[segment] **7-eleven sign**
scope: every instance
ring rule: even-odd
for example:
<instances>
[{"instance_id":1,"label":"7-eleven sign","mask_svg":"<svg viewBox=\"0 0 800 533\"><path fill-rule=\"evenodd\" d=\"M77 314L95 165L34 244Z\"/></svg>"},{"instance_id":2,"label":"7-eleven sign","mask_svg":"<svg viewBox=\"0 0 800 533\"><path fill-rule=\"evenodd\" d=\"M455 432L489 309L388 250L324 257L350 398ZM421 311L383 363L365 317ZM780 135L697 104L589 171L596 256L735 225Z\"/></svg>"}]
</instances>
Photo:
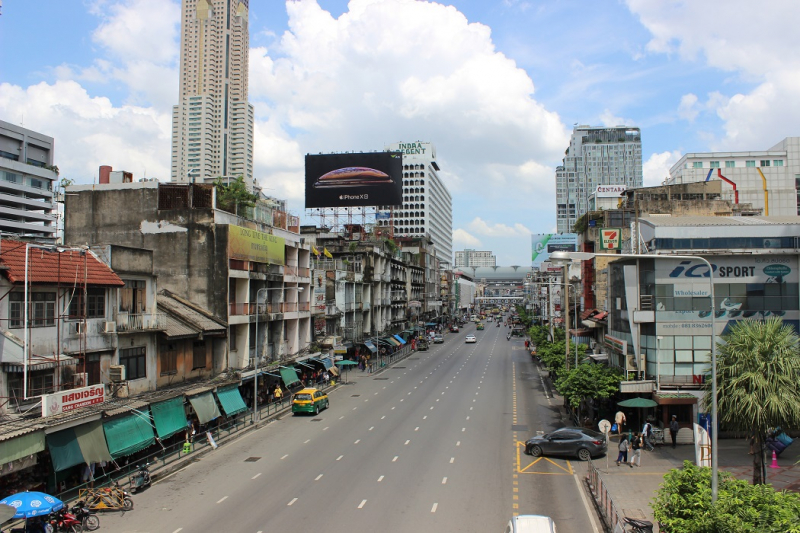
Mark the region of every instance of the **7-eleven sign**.
<instances>
[{"instance_id":1,"label":"7-eleven sign","mask_svg":"<svg viewBox=\"0 0 800 533\"><path fill-rule=\"evenodd\" d=\"M600 230L601 249L608 250L619 250L621 243L621 229L617 228L606 228Z\"/></svg>"}]
</instances>

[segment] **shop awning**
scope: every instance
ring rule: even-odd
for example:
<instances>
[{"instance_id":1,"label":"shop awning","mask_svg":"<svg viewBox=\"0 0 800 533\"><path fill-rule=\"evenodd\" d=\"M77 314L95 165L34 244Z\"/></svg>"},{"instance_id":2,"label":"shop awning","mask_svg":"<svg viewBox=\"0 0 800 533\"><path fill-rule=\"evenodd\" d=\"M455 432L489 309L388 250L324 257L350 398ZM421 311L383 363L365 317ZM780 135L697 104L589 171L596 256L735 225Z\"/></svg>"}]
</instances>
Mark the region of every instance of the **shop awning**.
<instances>
[{"instance_id":1,"label":"shop awning","mask_svg":"<svg viewBox=\"0 0 800 533\"><path fill-rule=\"evenodd\" d=\"M149 405L152 413L157 435L162 439L166 438L187 428L186 412L184 406L184 397L180 396L167 400Z\"/></svg>"},{"instance_id":2,"label":"shop awning","mask_svg":"<svg viewBox=\"0 0 800 533\"><path fill-rule=\"evenodd\" d=\"M402 346L403 345L406 344L406 341L402 338L396 334L392 336L394 337L393 338L400 342Z\"/></svg>"},{"instance_id":3,"label":"shop awning","mask_svg":"<svg viewBox=\"0 0 800 533\"><path fill-rule=\"evenodd\" d=\"M316 361L323 364L326 370L333 366L333 364L329 358L325 357L326 358L313 358L312 360Z\"/></svg>"},{"instance_id":4,"label":"shop awning","mask_svg":"<svg viewBox=\"0 0 800 533\"><path fill-rule=\"evenodd\" d=\"M188 398L198 417L198 421L202 425L221 416L221 414L211 392L207 392Z\"/></svg>"},{"instance_id":5,"label":"shop awning","mask_svg":"<svg viewBox=\"0 0 800 533\"><path fill-rule=\"evenodd\" d=\"M0 448L0 466L39 452L45 450L45 436L44 431L36 431L3 442Z\"/></svg>"},{"instance_id":6,"label":"shop awning","mask_svg":"<svg viewBox=\"0 0 800 533\"><path fill-rule=\"evenodd\" d=\"M152 445L155 441L155 436L147 412L140 412L103 422L103 427L111 456L115 459L133 454Z\"/></svg>"},{"instance_id":7,"label":"shop awning","mask_svg":"<svg viewBox=\"0 0 800 533\"><path fill-rule=\"evenodd\" d=\"M290 368L282 367L279 371L284 384L287 388L296 383L300 381L298 378L296 370L294 368Z\"/></svg>"},{"instance_id":8,"label":"shop awning","mask_svg":"<svg viewBox=\"0 0 800 533\"><path fill-rule=\"evenodd\" d=\"M107 445L103 428L103 424L99 419L73 428L85 463L95 463L103 461L111 461L112 459Z\"/></svg>"},{"instance_id":9,"label":"shop awning","mask_svg":"<svg viewBox=\"0 0 800 533\"><path fill-rule=\"evenodd\" d=\"M233 385L216 391L217 398L219 399L221 405L227 416L232 416L238 413L246 411L247 407L244 402L240 393L237 385Z\"/></svg>"},{"instance_id":10,"label":"shop awning","mask_svg":"<svg viewBox=\"0 0 800 533\"><path fill-rule=\"evenodd\" d=\"M397 340L392 337L387 337L383 340L387 341L388 344L392 346L400 346L400 344Z\"/></svg>"},{"instance_id":11,"label":"shop awning","mask_svg":"<svg viewBox=\"0 0 800 533\"><path fill-rule=\"evenodd\" d=\"M85 462L75 434L74 429L70 428L46 436L47 447L50 452L52 462L54 470L58 472Z\"/></svg>"},{"instance_id":12,"label":"shop awning","mask_svg":"<svg viewBox=\"0 0 800 533\"><path fill-rule=\"evenodd\" d=\"M377 347L370 341L364 341L364 344L373 354L377 352Z\"/></svg>"}]
</instances>

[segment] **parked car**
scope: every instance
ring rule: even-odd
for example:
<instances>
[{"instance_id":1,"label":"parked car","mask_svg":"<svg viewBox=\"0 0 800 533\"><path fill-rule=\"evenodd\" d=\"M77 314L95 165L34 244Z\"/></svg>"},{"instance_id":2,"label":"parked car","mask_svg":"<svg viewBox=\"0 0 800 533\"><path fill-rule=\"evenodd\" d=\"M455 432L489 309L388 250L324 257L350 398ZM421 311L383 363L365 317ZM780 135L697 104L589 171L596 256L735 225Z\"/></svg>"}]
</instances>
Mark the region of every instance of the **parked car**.
<instances>
[{"instance_id":1,"label":"parked car","mask_svg":"<svg viewBox=\"0 0 800 533\"><path fill-rule=\"evenodd\" d=\"M436 334L433 338L433 342L436 344L440 344L444 343L444 339L442 335L440 334Z\"/></svg>"},{"instance_id":2,"label":"parked car","mask_svg":"<svg viewBox=\"0 0 800 533\"><path fill-rule=\"evenodd\" d=\"M476 343L477 341L476 336L471 334L466 336L465 341L467 343Z\"/></svg>"},{"instance_id":3,"label":"parked car","mask_svg":"<svg viewBox=\"0 0 800 533\"><path fill-rule=\"evenodd\" d=\"M576 456L583 461L605 454L607 450L607 444L603 434L586 428L561 428L546 434L536 436L526 441L525 453L537 457L544 455Z\"/></svg>"},{"instance_id":4,"label":"parked car","mask_svg":"<svg viewBox=\"0 0 800 533\"><path fill-rule=\"evenodd\" d=\"M310 413L317 414L323 409L329 408L329 401L327 395L322 391L312 388L304 388L294 395L292 403L292 414L303 413Z\"/></svg>"}]
</instances>

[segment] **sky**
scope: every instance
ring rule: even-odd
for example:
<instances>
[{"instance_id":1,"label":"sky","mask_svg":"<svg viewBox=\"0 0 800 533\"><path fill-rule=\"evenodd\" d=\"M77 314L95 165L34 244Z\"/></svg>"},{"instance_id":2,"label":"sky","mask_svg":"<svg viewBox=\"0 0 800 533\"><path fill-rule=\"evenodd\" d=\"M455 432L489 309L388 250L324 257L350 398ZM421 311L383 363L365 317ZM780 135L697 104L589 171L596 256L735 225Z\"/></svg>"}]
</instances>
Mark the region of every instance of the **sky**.
<instances>
[{"instance_id":1,"label":"sky","mask_svg":"<svg viewBox=\"0 0 800 533\"><path fill-rule=\"evenodd\" d=\"M796 0L565 0L250 0L250 99L256 114L254 150L255 176L268 195L286 199L291 213L304 216L304 155L308 153L381 150L391 142L430 141L436 146L440 175L453 198L453 249L492 250L499 266L531 265L531 234L555 232L555 167L561 163L573 125L611 126L626 125L642 128L644 185L660 184L681 155L689 152L763 150L800 131L800 37L800 3ZM62 176L80 184L94 182L101 164L134 173L134 178L170 179L171 111L178 94L180 1L174 0L3 0L0 18L0 119L55 137L55 160Z\"/></svg>"}]
</instances>

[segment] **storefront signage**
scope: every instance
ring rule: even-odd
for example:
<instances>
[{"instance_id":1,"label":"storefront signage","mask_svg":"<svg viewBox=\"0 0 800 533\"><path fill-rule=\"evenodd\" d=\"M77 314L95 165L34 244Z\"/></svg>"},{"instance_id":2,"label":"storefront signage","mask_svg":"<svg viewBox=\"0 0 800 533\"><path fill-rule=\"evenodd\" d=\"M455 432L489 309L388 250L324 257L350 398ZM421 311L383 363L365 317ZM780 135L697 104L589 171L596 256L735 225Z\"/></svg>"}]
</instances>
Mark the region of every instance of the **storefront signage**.
<instances>
[{"instance_id":1,"label":"storefront signage","mask_svg":"<svg viewBox=\"0 0 800 533\"><path fill-rule=\"evenodd\" d=\"M618 339L609 335L605 335L604 337L606 345L616 350L624 356L627 356L628 351L627 350L628 342L623 340Z\"/></svg>"},{"instance_id":2,"label":"storefront signage","mask_svg":"<svg viewBox=\"0 0 800 533\"><path fill-rule=\"evenodd\" d=\"M606 228L600 230L601 244L601 249L606 250L619 250L621 243L621 228Z\"/></svg>"},{"instance_id":3,"label":"storefront signage","mask_svg":"<svg viewBox=\"0 0 800 533\"><path fill-rule=\"evenodd\" d=\"M285 238L233 225L229 225L228 246L228 258L280 265L285 265Z\"/></svg>"},{"instance_id":4,"label":"storefront signage","mask_svg":"<svg viewBox=\"0 0 800 533\"><path fill-rule=\"evenodd\" d=\"M616 197L620 197L626 190L626 185L601 185L596 188L595 196L599 198L606 197L604 198Z\"/></svg>"},{"instance_id":5,"label":"storefront signage","mask_svg":"<svg viewBox=\"0 0 800 533\"><path fill-rule=\"evenodd\" d=\"M47 417L71 411L75 409L91 405L103 403L105 399L105 385L92 385L92 386L69 390L42 396L42 417Z\"/></svg>"}]
</instances>

